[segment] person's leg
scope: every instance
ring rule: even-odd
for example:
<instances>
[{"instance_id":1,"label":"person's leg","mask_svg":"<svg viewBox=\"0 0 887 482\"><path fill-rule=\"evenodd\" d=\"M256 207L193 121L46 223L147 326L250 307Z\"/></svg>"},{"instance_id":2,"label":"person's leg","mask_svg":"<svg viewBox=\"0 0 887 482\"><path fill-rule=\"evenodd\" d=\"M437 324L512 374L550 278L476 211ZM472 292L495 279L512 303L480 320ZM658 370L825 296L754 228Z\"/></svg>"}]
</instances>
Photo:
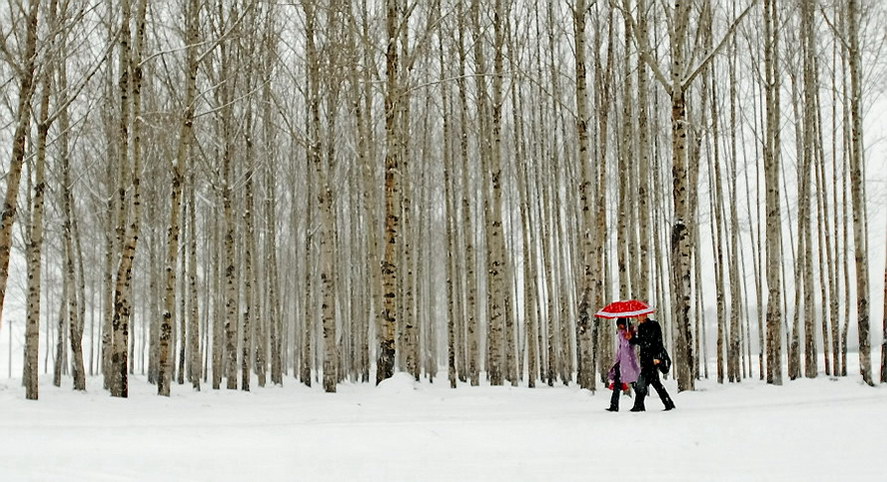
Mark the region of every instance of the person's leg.
<instances>
[{"instance_id":1,"label":"person's leg","mask_svg":"<svg viewBox=\"0 0 887 482\"><path fill-rule=\"evenodd\" d=\"M631 411L637 412L638 411L645 411L644 399L645 399L647 392L647 384L645 372L644 373L643 369L635 385L635 390L636 394L633 407Z\"/></svg>"},{"instance_id":2,"label":"person's leg","mask_svg":"<svg viewBox=\"0 0 887 482\"><path fill-rule=\"evenodd\" d=\"M619 395L621 391L621 379L620 372L618 364L614 370L614 381L613 392L611 396L609 411L618 411L619 405Z\"/></svg>"},{"instance_id":3,"label":"person's leg","mask_svg":"<svg viewBox=\"0 0 887 482\"><path fill-rule=\"evenodd\" d=\"M650 386L651 384L658 394L666 410L670 410L676 408L665 388L662 384L657 373L650 381Z\"/></svg>"}]
</instances>

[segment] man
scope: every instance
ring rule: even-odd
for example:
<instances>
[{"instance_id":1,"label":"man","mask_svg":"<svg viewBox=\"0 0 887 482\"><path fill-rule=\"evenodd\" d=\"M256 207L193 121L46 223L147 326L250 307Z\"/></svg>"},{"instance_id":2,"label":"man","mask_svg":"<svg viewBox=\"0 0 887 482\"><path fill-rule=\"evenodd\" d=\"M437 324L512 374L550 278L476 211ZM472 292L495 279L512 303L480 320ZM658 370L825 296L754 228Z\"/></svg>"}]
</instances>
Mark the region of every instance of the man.
<instances>
[{"instance_id":1,"label":"man","mask_svg":"<svg viewBox=\"0 0 887 482\"><path fill-rule=\"evenodd\" d=\"M666 411L674 409L676 407L661 383L657 366L662 362L660 358L664 351L661 328L658 322L649 318L645 315L639 315L636 335L632 336L629 331L626 335L632 345L640 345L640 360L641 372L636 384L636 397L632 412L645 411L644 400L648 392L648 386L652 385L657 392L664 406Z\"/></svg>"}]
</instances>

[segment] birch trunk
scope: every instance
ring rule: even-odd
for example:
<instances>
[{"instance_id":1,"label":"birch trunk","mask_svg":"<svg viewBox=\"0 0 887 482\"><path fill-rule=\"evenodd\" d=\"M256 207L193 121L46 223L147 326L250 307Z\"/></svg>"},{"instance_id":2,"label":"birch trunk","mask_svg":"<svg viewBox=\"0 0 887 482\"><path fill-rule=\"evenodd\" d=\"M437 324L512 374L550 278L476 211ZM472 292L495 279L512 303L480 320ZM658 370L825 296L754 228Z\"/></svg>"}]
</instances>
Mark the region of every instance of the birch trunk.
<instances>
[{"instance_id":1,"label":"birch trunk","mask_svg":"<svg viewBox=\"0 0 887 482\"><path fill-rule=\"evenodd\" d=\"M381 219L378 207L378 196L376 154L374 134L373 101L372 79L375 71L373 54L367 49L363 51L361 70L362 85L355 84L355 89L359 91L359 98L356 103L356 121L359 134L358 141L358 154L364 174L364 207L367 217L366 239L369 262L370 283L369 287L372 311L364 316L364 330L361 343L362 371L362 381L369 381L370 357L370 323L376 321L382 309L382 290L381 251L379 246ZM360 5L361 21L361 30L364 36L369 36L369 26L366 0L362 0Z\"/></svg>"},{"instance_id":2,"label":"birch trunk","mask_svg":"<svg viewBox=\"0 0 887 482\"><path fill-rule=\"evenodd\" d=\"M189 309L187 335L188 357L188 379L192 384L192 388L196 391L200 390L201 367L200 360L200 327L198 299L197 254L196 204L195 199L196 184L194 174L192 169L188 184L188 210L189 218L187 222L188 228L188 283ZM208 310L208 304L203 309Z\"/></svg>"},{"instance_id":3,"label":"birch trunk","mask_svg":"<svg viewBox=\"0 0 887 482\"><path fill-rule=\"evenodd\" d=\"M885 261L884 290L884 307L882 313L882 333L881 354L880 377L880 383L887 383L887 261Z\"/></svg>"},{"instance_id":4,"label":"birch trunk","mask_svg":"<svg viewBox=\"0 0 887 482\"><path fill-rule=\"evenodd\" d=\"M847 358L848 346L847 342L853 302L851 294L850 256L840 254L850 251L850 224L852 204L848 200L850 177L852 149L853 151L852 140L851 103L844 101L843 105L842 120L842 148L841 152L842 164L842 172L839 178L840 184L842 213L841 225L842 251L839 251L838 259L842 260L843 285L844 289L843 298L843 324L841 330L841 376L847 376ZM842 55L842 95L845 100L850 97L850 83L848 79L848 61L850 54L848 45L844 41ZM846 9L842 9L840 30L846 30Z\"/></svg>"},{"instance_id":5,"label":"birch trunk","mask_svg":"<svg viewBox=\"0 0 887 482\"><path fill-rule=\"evenodd\" d=\"M637 73L638 137L637 156L638 170L637 198L639 218L639 232L640 270L638 284L634 291L641 300L651 302L650 295L650 233L652 220L648 200L650 186L654 185L650 175L650 130L648 126L648 115L649 95L647 67L644 61L639 61L636 68ZM634 34L640 36L644 44L648 42L647 0L637 0L638 16L638 27Z\"/></svg>"},{"instance_id":6,"label":"birch trunk","mask_svg":"<svg viewBox=\"0 0 887 482\"><path fill-rule=\"evenodd\" d=\"M479 386L479 370L478 363L479 339L477 323L478 308L476 298L478 289L476 272L475 235L472 201L476 192L471 177L471 161L468 154L468 106L466 82L466 63L467 55L464 36L468 27L463 23L466 16L464 2L460 0L459 4L458 31L458 40L459 74L457 81L459 93L460 119L460 139L459 148L462 180L462 215L465 271L466 318L467 374L472 386Z\"/></svg>"},{"instance_id":7,"label":"birch trunk","mask_svg":"<svg viewBox=\"0 0 887 482\"><path fill-rule=\"evenodd\" d=\"M606 261L607 243L607 161L608 151L610 98L613 87L613 59L614 55L613 12L611 8L608 15L607 52L607 61L604 67L599 61L596 65L596 78L600 87L597 101L598 130L600 138L598 144L596 177L597 181L596 196L597 213L594 244L595 248L593 269L598 275L593 288L595 305L602 308L608 301L608 284L606 267L610 264ZM602 382L606 383L608 372L612 362L612 329L601 329L598 344L600 351L599 374Z\"/></svg>"},{"instance_id":8,"label":"birch trunk","mask_svg":"<svg viewBox=\"0 0 887 482\"><path fill-rule=\"evenodd\" d=\"M710 203L713 214L711 231L714 256L715 291L717 315L717 382L723 384L726 370L730 383L735 381L733 370L733 351L728 349L727 342L729 335L727 326L725 276L723 272L725 268L724 251L723 192L721 180L720 155L718 144L718 122L717 105L714 99L716 94L709 89L715 84L711 70L705 74L702 94L704 99L711 95L712 100L711 109L711 120L705 119L707 113L703 112L703 124L711 123L712 135L714 141L707 153L709 176L709 183L711 187ZM701 290L700 276L697 275L697 291ZM710 35L706 35L706 48L710 47ZM701 264L700 256L697 252L696 263ZM730 252L725 255L730 261Z\"/></svg>"},{"instance_id":9,"label":"birch trunk","mask_svg":"<svg viewBox=\"0 0 887 482\"><path fill-rule=\"evenodd\" d=\"M817 91L814 96L815 102L815 117L816 152L814 158L815 188L817 205L819 270L821 304L820 309L821 316L822 346L824 358L825 374L831 376L834 368L834 360L831 356L830 350L829 335L830 326L834 326L835 321L832 315L831 307L835 299L835 286L832 274L831 245L832 241L829 226L828 189L825 184L825 152L822 128L822 113L820 97ZM819 73L818 60L814 59L814 68L818 79Z\"/></svg>"},{"instance_id":10,"label":"birch trunk","mask_svg":"<svg viewBox=\"0 0 887 482\"><path fill-rule=\"evenodd\" d=\"M225 370L224 363L224 346L225 340L224 325L227 320L224 300L225 296L224 289L223 270L225 266L222 244L220 205L213 206L212 242L213 276L212 290L213 294L212 305L213 309L212 358L212 388L216 390L220 389Z\"/></svg>"},{"instance_id":11,"label":"birch trunk","mask_svg":"<svg viewBox=\"0 0 887 482\"><path fill-rule=\"evenodd\" d=\"M131 280L132 261L134 256L134 239L130 237L120 259L114 285L114 310L112 322L111 349L111 378L110 389L112 397L128 397L128 382L127 373L130 308L128 285ZM119 71L120 115L118 129L118 167L124 173L130 165L129 157L131 93L131 32L130 28L131 14L131 0L123 0L119 48ZM124 207L126 200L124 182L131 179L133 188L137 185L134 177L126 178L121 175L117 209L117 234L118 244L122 244L125 231Z\"/></svg>"},{"instance_id":12,"label":"birch trunk","mask_svg":"<svg viewBox=\"0 0 887 482\"><path fill-rule=\"evenodd\" d=\"M68 285L70 294L68 312L71 351L73 356L72 369L74 390L82 391L86 390L85 373L82 349L82 340L85 317L85 272L83 268L83 257L79 234L76 227L74 198L72 192L72 185L70 165L69 140L70 120L67 107L62 105L59 115L59 126L60 158L62 166L62 208L65 218L63 225L63 240L65 256L65 281ZM67 79L66 60L60 59L58 67L58 92L67 92ZM75 292L75 248L79 259L80 288L79 293Z\"/></svg>"},{"instance_id":13,"label":"birch trunk","mask_svg":"<svg viewBox=\"0 0 887 482\"><path fill-rule=\"evenodd\" d=\"M413 195L417 189L412 172L411 131L412 106L410 98L410 84L412 76L414 57L410 43L410 15L413 9L405 2L399 3L400 21L398 30L401 65L399 81L399 88L397 131L399 138L399 162L400 174L405 181L401 184L400 193L400 236L401 244L399 259L402 276L399 280L400 300L399 309L398 342L401 356L397 358L399 368L410 374L418 381L420 369L419 356L419 323L416 297L417 281L414 253L417 248L416 226L420 224L414 220Z\"/></svg>"},{"instance_id":14,"label":"birch trunk","mask_svg":"<svg viewBox=\"0 0 887 482\"><path fill-rule=\"evenodd\" d=\"M454 169L455 165L452 150L452 106L449 87L444 83L447 74L444 53L443 33L438 38L438 58L440 73L443 116L443 162L445 213L444 218L447 253L446 258L445 276L447 303L447 308L446 312L448 381L451 388L457 388L457 364L456 347L461 341L457 336L457 316L461 318L457 297L458 289L458 256L456 235L458 214L456 207L456 201ZM442 17L439 2L434 13L438 20Z\"/></svg>"},{"instance_id":15,"label":"birch trunk","mask_svg":"<svg viewBox=\"0 0 887 482\"><path fill-rule=\"evenodd\" d=\"M169 396L171 380L170 337L175 321L176 283L180 232L179 217L182 211L183 185L186 181L185 176L194 119L198 62L196 48L199 40L198 31L200 7L197 0L189 0L186 20L185 43L187 47L187 54L185 79L186 83L176 156L170 168L172 176L169 225L167 232L167 249L165 267L166 278L165 283L164 308L160 329L160 352L158 386L158 395Z\"/></svg>"},{"instance_id":16,"label":"birch trunk","mask_svg":"<svg viewBox=\"0 0 887 482\"><path fill-rule=\"evenodd\" d=\"M254 167L254 148L252 140L253 132L253 116L251 107L247 107L245 123L245 131L246 135L245 144L245 181L243 205L242 205L244 229L243 236L243 262L244 266L243 287L243 316L241 337L241 390L250 391L251 371L251 365L257 318L255 298L254 293L255 278L254 269L255 237L253 217L254 201L253 187ZM247 84L252 88L252 74L248 74Z\"/></svg>"},{"instance_id":17,"label":"birch trunk","mask_svg":"<svg viewBox=\"0 0 887 482\"><path fill-rule=\"evenodd\" d=\"M778 32L779 17L775 0L765 0L764 8L765 34L765 67L767 127L764 149L765 182L766 192L766 265L768 290L767 305L767 383L782 385L781 319L782 315L781 304L782 300L780 267L781 249L781 226L780 189L779 185L780 141L779 127L780 119L779 101Z\"/></svg>"},{"instance_id":18,"label":"birch trunk","mask_svg":"<svg viewBox=\"0 0 887 482\"><path fill-rule=\"evenodd\" d=\"M839 185L838 180L838 124L840 117L837 111L837 99L839 95L837 86L838 70L837 64L839 42L835 39L833 43L831 69L831 91L832 97L831 124L832 193L833 209L832 215L833 229L829 231L834 237L834 249L830 251L830 273L833 288L830 308L832 320L831 328L833 371L834 376L839 376L842 370L841 363L840 309L841 291L840 263L839 248L841 240L839 225L841 208L838 202Z\"/></svg>"},{"instance_id":19,"label":"birch trunk","mask_svg":"<svg viewBox=\"0 0 887 482\"><path fill-rule=\"evenodd\" d=\"M590 326L592 322L591 294L593 278L597 273L592 268L594 253L590 196L591 173L588 132L586 61L586 12L587 8L585 0L578 0L573 10L573 18L575 53L576 87L576 126L578 138L578 159L581 174L579 190L580 206L581 257L583 269L577 331L579 342L579 354L578 379L580 387L594 390L594 369L590 344Z\"/></svg>"},{"instance_id":20,"label":"birch trunk","mask_svg":"<svg viewBox=\"0 0 887 482\"><path fill-rule=\"evenodd\" d=\"M687 27L689 11L689 2L677 0L675 6L676 14L676 38L671 39L672 63L672 88L671 92L672 124L673 186L675 217L671 237L671 244L676 304L674 312L674 318L678 334L676 352L680 361L677 366L678 391L693 390L695 385L692 375L694 356L690 315L691 302L690 273L690 259L693 248L688 223L692 223L689 201L689 190L695 188L689 184L690 173L687 164L687 120L685 90L680 74L684 69L684 38Z\"/></svg>"},{"instance_id":21,"label":"birch trunk","mask_svg":"<svg viewBox=\"0 0 887 482\"><path fill-rule=\"evenodd\" d=\"M265 146L267 152L263 171L264 194L263 209L265 225L265 279L267 290L266 325L269 333L270 357L270 376L272 384L283 385L283 364L282 360L283 340L283 329L278 296L279 284L277 251L278 247L277 224L277 184L275 176L277 168L277 151L274 146L278 141L273 123L272 85L270 81L265 81L262 90L263 107L262 114ZM277 51L276 34L272 27L272 17L269 13L266 23L264 45L267 54L263 59L263 71L270 77L273 59ZM259 368L259 385L264 386L266 355L264 336L260 336L261 343L256 355Z\"/></svg>"},{"instance_id":22,"label":"birch trunk","mask_svg":"<svg viewBox=\"0 0 887 482\"><path fill-rule=\"evenodd\" d=\"M518 178L517 182L522 226L523 261L525 338L526 342L527 374L528 388L534 388L539 377L539 347L538 338L539 334L540 306L538 298L538 242L533 234L536 228L533 215L535 204L530 205L530 190L529 183L531 167L530 163L534 162L536 149L534 145L529 155L525 155L523 160L518 163ZM590 376L592 377L591 388L594 389L594 366L592 362ZM522 107L514 106L515 118ZM520 133L522 124L516 121ZM535 106L530 106L533 111L535 116ZM534 144L538 144L538 139L534 138ZM517 95L519 99L523 97L522 93Z\"/></svg>"},{"instance_id":23,"label":"birch trunk","mask_svg":"<svg viewBox=\"0 0 887 482\"><path fill-rule=\"evenodd\" d=\"M851 194L853 210L853 228L856 270L856 296L860 373L866 384L873 385L871 370L869 303L870 296L868 275L867 232L865 224L864 171L864 150L862 126L862 73L859 34L860 13L858 0L847 0L849 58L851 85L850 107L851 111L851 141L850 172Z\"/></svg>"},{"instance_id":24,"label":"birch trunk","mask_svg":"<svg viewBox=\"0 0 887 482\"><path fill-rule=\"evenodd\" d=\"M227 390L237 390L238 332L238 311L239 299L234 240L236 227L232 205L234 201L233 144L233 114L231 105L234 95L232 81L220 86L220 95L222 132L224 136L222 151L222 204L224 220L223 251L224 275L224 347L225 359L224 366ZM231 47L221 43L220 62L221 75L228 80L232 74L232 58Z\"/></svg>"},{"instance_id":25,"label":"birch trunk","mask_svg":"<svg viewBox=\"0 0 887 482\"><path fill-rule=\"evenodd\" d=\"M0 223L0 314L4 304L9 272L9 266L13 237L12 227L15 221L19 188L26 151L26 140L31 122L31 101L35 88L35 82L38 20L40 5L40 0L32 0L29 4L24 37L24 64L20 71L20 82L18 104L16 112L16 126L12 141L12 154L9 168L6 175L6 191ZM36 330L37 326L26 325L26 329ZM36 377L36 354L34 360L34 377ZM34 337L34 348L38 340ZM2 327L2 318L0 318L0 327ZM33 395L36 397L36 388Z\"/></svg>"},{"instance_id":26,"label":"birch trunk","mask_svg":"<svg viewBox=\"0 0 887 482\"><path fill-rule=\"evenodd\" d=\"M44 223L46 156L47 137L50 126L48 119L50 94L52 89L52 69L45 65L41 81L42 89L40 97L37 130L36 158L34 164L33 194L29 193L31 212L26 247L27 271L28 275L25 347L26 361L23 376L23 383L26 389L26 398L30 400L38 400L38 362L37 357L39 341L39 326L41 302L42 258ZM60 383L64 330L65 295L68 287L67 282L63 287L62 306L57 333L58 338L54 376L54 385L59 387ZM54 16L56 5L54 1L50 8Z\"/></svg>"},{"instance_id":27,"label":"birch trunk","mask_svg":"<svg viewBox=\"0 0 887 482\"><path fill-rule=\"evenodd\" d=\"M814 167L814 157L816 153L816 139L815 135L817 107L815 101L817 77L815 67L816 44L814 34L814 5L810 2L801 2L801 41L803 48L803 104L804 108L803 137L804 141L803 158L801 165L803 181L800 185L803 191L799 193L800 210L799 219L802 215L803 233L799 232L805 238L803 255L804 263L803 283L804 287L804 333L805 355L804 375L809 378L814 378L818 375L817 360L815 310L813 303L813 275L812 230L810 225L811 171Z\"/></svg>"},{"instance_id":28,"label":"birch trunk","mask_svg":"<svg viewBox=\"0 0 887 482\"><path fill-rule=\"evenodd\" d=\"M505 12L503 0L496 0L493 13L494 43L494 51L491 116L492 151L489 157L490 165L490 174L488 178L490 182L491 198L490 214L491 218L487 220L489 253L488 264L490 268L489 280L491 299L489 319L493 328L491 346L498 348L490 352L495 363L491 368L491 385L502 385L502 376L509 376L509 354L500 352L502 345L507 337L506 331L509 327L507 308L506 266L502 208L502 143L501 125L503 98L502 91L504 31L503 27ZM505 358L505 373L501 373L501 358ZM478 62L483 65L482 56Z\"/></svg>"},{"instance_id":29,"label":"birch trunk","mask_svg":"<svg viewBox=\"0 0 887 482\"><path fill-rule=\"evenodd\" d=\"M386 0L386 29L387 37L386 60L385 123L386 137L385 174L385 249L382 264L383 304L380 320L379 333L379 349L377 367L376 384L380 383L394 375L395 348L394 341L398 309L397 288L399 273L397 266L400 195L398 179L400 140L396 129L398 124L397 114L399 98L398 73L399 65L397 47L398 30L400 23L396 0Z\"/></svg>"}]
</instances>

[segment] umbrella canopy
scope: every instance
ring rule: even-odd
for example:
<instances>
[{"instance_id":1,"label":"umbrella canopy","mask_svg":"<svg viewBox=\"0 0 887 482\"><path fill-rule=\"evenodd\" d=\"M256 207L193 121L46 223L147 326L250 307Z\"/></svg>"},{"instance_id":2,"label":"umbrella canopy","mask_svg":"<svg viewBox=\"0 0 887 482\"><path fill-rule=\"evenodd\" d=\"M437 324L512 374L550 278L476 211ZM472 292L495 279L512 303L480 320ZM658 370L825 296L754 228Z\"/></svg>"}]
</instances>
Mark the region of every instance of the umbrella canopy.
<instances>
[{"instance_id":1,"label":"umbrella canopy","mask_svg":"<svg viewBox=\"0 0 887 482\"><path fill-rule=\"evenodd\" d=\"M645 303L638 300L627 300L625 301L616 301L607 305L595 314L595 317L612 319L617 318L627 318L634 317L655 312L655 310Z\"/></svg>"}]
</instances>

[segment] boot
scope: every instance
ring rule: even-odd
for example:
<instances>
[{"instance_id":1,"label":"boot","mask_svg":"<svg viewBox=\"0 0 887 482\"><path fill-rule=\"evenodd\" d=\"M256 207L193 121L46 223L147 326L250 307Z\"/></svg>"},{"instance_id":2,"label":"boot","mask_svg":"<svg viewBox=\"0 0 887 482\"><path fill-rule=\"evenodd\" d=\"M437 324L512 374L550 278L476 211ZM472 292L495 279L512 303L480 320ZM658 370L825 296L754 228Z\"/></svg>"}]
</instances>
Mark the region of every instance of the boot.
<instances>
[{"instance_id":1,"label":"boot","mask_svg":"<svg viewBox=\"0 0 887 482\"><path fill-rule=\"evenodd\" d=\"M656 388L662 402L664 406L664 411L669 411L674 409L675 405L669 395L661 385L656 387Z\"/></svg>"},{"instance_id":2,"label":"boot","mask_svg":"<svg viewBox=\"0 0 887 482\"><path fill-rule=\"evenodd\" d=\"M635 388L635 395L633 407L630 411L635 412L640 412L645 411L645 400L647 393L647 389L646 385L642 384L638 384Z\"/></svg>"},{"instance_id":3,"label":"boot","mask_svg":"<svg viewBox=\"0 0 887 482\"><path fill-rule=\"evenodd\" d=\"M644 396L639 393L635 400L631 412L641 412L645 411Z\"/></svg>"}]
</instances>

